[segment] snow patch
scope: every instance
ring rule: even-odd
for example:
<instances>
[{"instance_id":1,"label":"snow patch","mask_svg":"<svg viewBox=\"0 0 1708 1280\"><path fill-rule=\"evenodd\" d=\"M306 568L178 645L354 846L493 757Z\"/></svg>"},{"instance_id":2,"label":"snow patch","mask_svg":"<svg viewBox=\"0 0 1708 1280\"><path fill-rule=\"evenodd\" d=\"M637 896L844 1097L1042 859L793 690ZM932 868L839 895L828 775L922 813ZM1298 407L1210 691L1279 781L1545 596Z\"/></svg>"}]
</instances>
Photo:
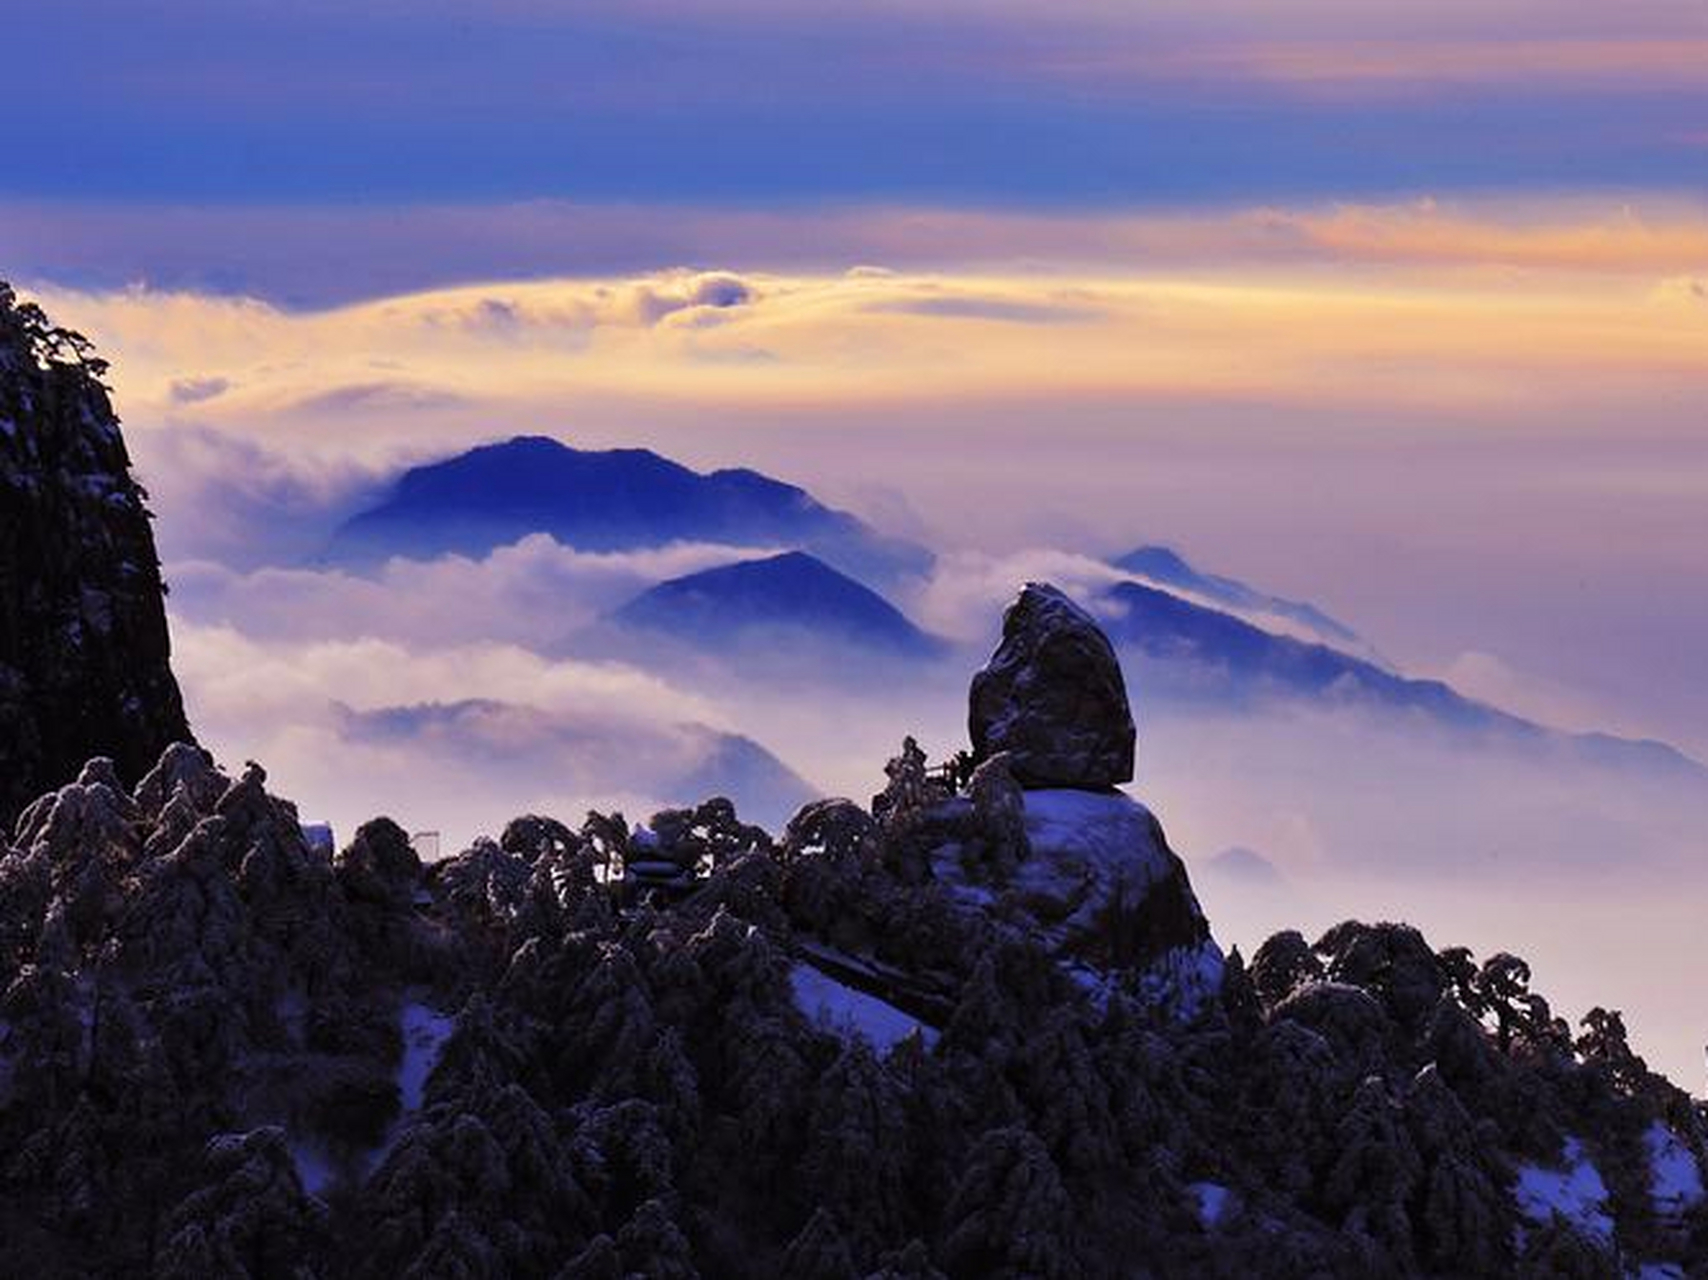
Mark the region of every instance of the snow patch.
<instances>
[{"instance_id":1,"label":"snow patch","mask_svg":"<svg viewBox=\"0 0 1708 1280\"><path fill-rule=\"evenodd\" d=\"M1563 1168L1556 1170L1528 1164L1519 1167L1515 1196L1519 1213L1539 1224L1548 1224L1556 1215L1562 1218L1578 1233L1605 1247L1612 1245L1614 1223L1606 1208L1608 1191L1597 1169L1585 1155L1581 1141L1575 1138L1567 1138L1563 1155Z\"/></svg>"},{"instance_id":2,"label":"snow patch","mask_svg":"<svg viewBox=\"0 0 1708 1280\"><path fill-rule=\"evenodd\" d=\"M411 1113L421 1108L426 1082L437 1064L445 1043L456 1025L454 1016L442 1014L421 1003L411 1001L403 1004L399 1022L405 1048L398 1068L397 1081L404 1113Z\"/></svg>"},{"instance_id":3,"label":"snow patch","mask_svg":"<svg viewBox=\"0 0 1708 1280\"><path fill-rule=\"evenodd\" d=\"M1705 1192L1701 1169L1695 1156L1672 1131L1659 1121L1654 1121L1645 1132L1644 1139L1651 1167L1651 1197L1656 1213L1662 1217L1677 1219L1703 1201Z\"/></svg>"},{"instance_id":4,"label":"snow patch","mask_svg":"<svg viewBox=\"0 0 1708 1280\"><path fill-rule=\"evenodd\" d=\"M807 963L796 963L791 968L790 979L796 1006L811 1020L845 1038L862 1037L880 1052L887 1052L917 1029L927 1047L935 1043L938 1032L893 1005L837 981Z\"/></svg>"},{"instance_id":5,"label":"snow patch","mask_svg":"<svg viewBox=\"0 0 1708 1280\"><path fill-rule=\"evenodd\" d=\"M1206 1229L1213 1229L1219 1225L1233 1206L1234 1198L1230 1189L1220 1184L1205 1181L1189 1184L1187 1189L1195 1198L1199 1220Z\"/></svg>"},{"instance_id":6,"label":"snow patch","mask_svg":"<svg viewBox=\"0 0 1708 1280\"><path fill-rule=\"evenodd\" d=\"M362 1183L378 1169L397 1142L411 1118L423 1105L425 1086L455 1026L455 1017L437 1011L415 999L405 999L398 1016L404 1048L395 1075L402 1112L389 1126L380 1142L370 1148L351 1151L333 1148L312 1137L290 1137L288 1144L301 1184L308 1193L317 1196L340 1181Z\"/></svg>"},{"instance_id":7,"label":"snow patch","mask_svg":"<svg viewBox=\"0 0 1708 1280\"><path fill-rule=\"evenodd\" d=\"M331 1156L318 1144L304 1139L291 1139L286 1143L304 1191L313 1196L319 1196L337 1181L339 1171Z\"/></svg>"}]
</instances>

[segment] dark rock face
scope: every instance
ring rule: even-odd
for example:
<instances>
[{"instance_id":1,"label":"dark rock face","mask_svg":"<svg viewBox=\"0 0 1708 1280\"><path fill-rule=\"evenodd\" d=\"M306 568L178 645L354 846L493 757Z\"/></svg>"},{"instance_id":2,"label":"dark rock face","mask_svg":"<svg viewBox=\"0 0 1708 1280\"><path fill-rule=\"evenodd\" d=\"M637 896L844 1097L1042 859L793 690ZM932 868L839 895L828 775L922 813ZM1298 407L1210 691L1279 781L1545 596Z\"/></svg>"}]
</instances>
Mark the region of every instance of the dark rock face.
<instances>
[{"instance_id":1,"label":"dark rock face","mask_svg":"<svg viewBox=\"0 0 1708 1280\"><path fill-rule=\"evenodd\" d=\"M1108 640L1091 616L1053 586L1030 582L1005 612L1002 642L985 667L974 676L970 693L969 728L975 758L981 762L997 752L1008 752L1012 775L1025 788L1107 789L1133 779L1136 735L1120 665Z\"/></svg>"},{"instance_id":2,"label":"dark rock face","mask_svg":"<svg viewBox=\"0 0 1708 1280\"><path fill-rule=\"evenodd\" d=\"M11 288L0 281L0 831L9 831L21 807L45 790L69 782L91 756L111 757L120 778L132 783L151 767L169 743L190 739L179 690L171 672L161 576L143 492L129 474L129 458L100 376L103 366L76 335L53 329L33 306L17 303Z\"/></svg>"}]
</instances>

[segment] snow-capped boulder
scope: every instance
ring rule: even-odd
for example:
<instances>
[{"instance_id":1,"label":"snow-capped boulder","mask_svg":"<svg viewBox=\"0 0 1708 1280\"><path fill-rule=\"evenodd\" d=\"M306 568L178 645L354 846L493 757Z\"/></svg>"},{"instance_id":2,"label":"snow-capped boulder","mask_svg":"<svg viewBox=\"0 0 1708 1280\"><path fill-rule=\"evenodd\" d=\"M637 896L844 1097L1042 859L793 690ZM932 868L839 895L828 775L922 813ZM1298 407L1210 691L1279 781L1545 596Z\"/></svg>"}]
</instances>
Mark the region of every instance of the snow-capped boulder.
<instances>
[{"instance_id":1,"label":"snow-capped boulder","mask_svg":"<svg viewBox=\"0 0 1708 1280\"><path fill-rule=\"evenodd\" d=\"M1165 968L1191 988L1178 993L1183 1003L1192 1004L1220 988L1221 958L1180 858L1170 849L1160 824L1146 807L1122 793L1099 795L1070 789L1027 792L1024 815L1030 853L1014 873L1013 891L1045 930L1059 936L1062 953L1102 968Z\"/></svg>"},{"instance_id":2,"label":"snow-capped boulder","mask_svg":"<svg viewBox=\"0 0 1708 1280\"><path fill-rule=\"evenodd\" d=\"M1148 993L1188 1014L1221 988L1222 957L1190 885L1184 864L1168 845L1160 824L1146 807L1122 792L1096 793L1064 788L1024 792L1025 857L1008 868L969 856L969 845L961 840L943 843L933 853L933 875L963 900L1018 924L1043 941L1069 966L1095 983L1118 971L1139 972ZM969 807L965 800L944 807Z\"/></svg>"},{"instance_id":3,"label":"snow-capped boulder","mask_svg":"<svg viewBox=\"0 0 1708 1280\"><path fill-rule=\"evenodd\" d=\"M969 727L974 756L980 762L999 752L1008 752L1014 778L1025 788L1065 787L1103 790L1133 779L1136 736L1120 665L1108 640L1092 617L1051 584L1028 583L1004 614L1002 641L984 668L974 676L970 690Z\"/></svg>"}]
</instances>

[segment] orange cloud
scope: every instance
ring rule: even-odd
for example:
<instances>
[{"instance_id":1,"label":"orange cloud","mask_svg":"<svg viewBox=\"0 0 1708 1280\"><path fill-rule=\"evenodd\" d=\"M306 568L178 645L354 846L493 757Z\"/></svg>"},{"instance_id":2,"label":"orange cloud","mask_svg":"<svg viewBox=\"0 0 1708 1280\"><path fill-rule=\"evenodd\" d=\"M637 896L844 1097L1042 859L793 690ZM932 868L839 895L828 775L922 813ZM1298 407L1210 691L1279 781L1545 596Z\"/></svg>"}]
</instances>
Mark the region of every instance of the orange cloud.
<instances>
[{"instance_id":1,"label":"orange cloud","mask_svg":"<svg viewBox=\"0 0 1708 1280\"><path fill-rule=\"evenodd\" d=\"M140 428L233 425L332 461L357 456L370 465L511 427L567 425L616 438L640 424L836 412L867 415L871 432L910 419L910 408L991 400L1039 404L1239 404L1497 419L1616 412L1652 399L1675 404L1703 392L1708 317L1701 286L1708 260L1708 217L1681 204L1644 214L1421 206L1253 211L1202 220L1179 216L1084 219L898 211L872 213L860 231L863 249L955 242L988 264L937 269L657 272L621 277L508 282L426 291L318 311L291 312L253 301L143 292L49 295L49 308L91 334L113 358L127 419ZM1050 242L1075 245L1084 262L1026 264L1013 249ZM185 387L218 387L220 395L185 396Z\"/></svg>"},{"instance_id":2,"label":"orange cloud","mask_svg":"<svg viewBox=\"0 0 1708 1280\"><path fill-rule=\"evenodd\" d=\"M1708 216L1673 213L1651 221L1627 205L1608 216L1582 215L1570 220L1532 216L1527 220L1450 211L1429 202L1408 206L1343 206L1326 212L1270 215L1275 225L1286 227L1325 254L1377 262L1451 263L1638 274L1679 270L1708 262Z\"/></svg>"},{"instance_id":3,"label":"orange cloud","mask_svg":"<svg viewBox=\"0 0 1708 1280\"><path fill-rule=\"evenodd\" d=\"M1151 59L1142 54L1124 61L1119 54L1107 64L1079 62L1075 74L1111 73L1125 66L1158 74L1250 78L1306 91L1359 93L1480 86L1490 87L1693 89L1708 87L1708 39L1534 38L1497 33L1489 38L1449 40L1413 39L1281 41L1182 48Z\"/></svg>"}]
</instances>

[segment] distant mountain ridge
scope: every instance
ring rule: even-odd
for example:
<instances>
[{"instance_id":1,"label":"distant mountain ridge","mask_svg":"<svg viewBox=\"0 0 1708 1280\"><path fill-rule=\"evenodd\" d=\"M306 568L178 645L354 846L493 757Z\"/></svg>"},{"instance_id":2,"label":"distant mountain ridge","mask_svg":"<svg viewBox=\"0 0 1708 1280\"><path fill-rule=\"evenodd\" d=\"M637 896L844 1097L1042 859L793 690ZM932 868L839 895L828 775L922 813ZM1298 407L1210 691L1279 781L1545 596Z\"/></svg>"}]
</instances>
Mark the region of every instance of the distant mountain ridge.
<instances>
[{"instance_id":1,"label":"distant mountain ridge","mask_svg":"<svg viewBox=\"0 0 1708 1280\"><path fill-rule=\"evenodd\" d=\"M945 643L920 629L881 595L811 555L797 551L712 568L659 583L614 612L610 620L620 626L666 635L698 647L732 645L746 636L774 636L779 630L796 631L813 638L875 653L914 658L934 658L947 650Z\"/></svg>"},{"instance_id":2,"label":"distant mountain ridge","mask_svg":"<svg viewBox=\"0 0 1708 1280\"><path fill-rule=\"evenodd\" d=\"M1313 605L1265 593L1238 580L1198 570L1174 549L1159 545L1145 545L1111 561L1115 567L1166 588L1174 588L1243 613L1268 614L1300 626L1327 644L1360 649L1366 657L1375 657L1364 640L1353 629Z\"/></svg>"},{"instance_id":3,"label":"distant mountain ridge","mask_svg":"<svg viewBox=\"0 0 1708 1280\"><path fill-rule=\"evenodd\" d=\"M647 449L580 450L545 436L519 436L406 470L379 503L347 520L334 534L327 552L333 562L362 568L395 556L422 559L454 554L476 557L540 532L576 549L603 552L648 548L684 541L717 542L740 546L805 548L856 577L880 580L928 570L933 558L924 548L882 535L851 514L823 505L803 489L746 468L700 473Z\"/></svg>"},{"instance_id":4,"label":"distant mountain ridge","mask_svg":"<svg viewBox=\"0 0 1708 1280\"><path fill-rule=\"evenodd\" d=\"M605 617L602 636L583 634L571 641L608 649L614 637L649 638L671 648L724 659L754 649L742 641L789 634L804 641L774 655L818 668L855 653L882 659L932 659L951 651L950 644L919 629L877 589L928 571L935 558L925 547L887 537L799 488L745 467L700 473L647 449L580 450L545 436L519 436L406 470L380 502L342 524L330 542L329 559L353 568L367 567L393 556L426 559L451 553L477 557L539 532L574 548L602 553L698 540L752 548L792 548L658 583ZM1108 562L1137 579L1105 590L1098 599L1113 610L1109 633L1123 648L1159 665L1145 686L1163 698L1235 701L1278 695L1383 708L1461 731L1538 744L1568 744L1574 753L1605 764L1708 776L1708 769L1664 743L1555 731L1464 696L1440 681L1407 678L1387 663L1354 629L1310 603L1273 595L1236 579L1202 571L1167 545L1145 544Z\"/></svg>"},{"instance_id":5,"label":"distant mountain ridge","mask_svg":"<svg viewBox=\"0 0 1708 1280\"><path fill-rule=\"evenodd\" d=\"M1194 668L1203 679L1183 682L1174 696L1236 701L1276 694L1416 714L1449 729L1518 741L1557 744L1586 759L1612 766L1639 766L1708 779L1708 768L1666 743L1595 733L1571 733L1552 729L1467 697L1440 680L1409 678L1333 647L1271 632L1233 615L1139 582L1122 582L1097 596L1104 628L1119 648L1184 670Z\"/></svg>"}]
</instances>

